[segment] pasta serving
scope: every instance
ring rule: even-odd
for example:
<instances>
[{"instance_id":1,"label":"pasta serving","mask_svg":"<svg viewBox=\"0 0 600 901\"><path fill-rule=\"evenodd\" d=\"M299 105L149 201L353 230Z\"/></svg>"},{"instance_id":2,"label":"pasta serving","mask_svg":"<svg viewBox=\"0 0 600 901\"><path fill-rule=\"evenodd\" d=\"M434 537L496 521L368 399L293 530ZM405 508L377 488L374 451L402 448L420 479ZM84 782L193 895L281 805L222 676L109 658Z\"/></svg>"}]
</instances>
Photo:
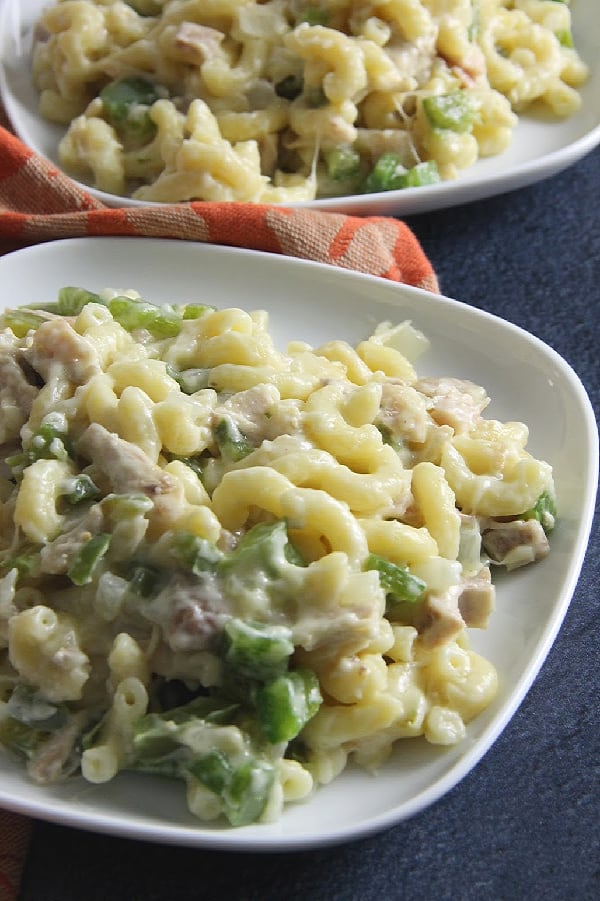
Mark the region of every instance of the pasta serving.
<instances>
[{"instance_id":1,"label":"pasta serving","mask_svg":"<svg viewBox=\"0 0 600 901\"><path fill-rule=\"evenodd\" d=\"M508 147L520 113L540 105L557 118L572 115L582 102L578 90L589 71L573 45L570 0L150 0L57 0L43 12L37 28L32 67L43 117L69 127L59 146L60 162L69 173L102 191L147 202L209 201L302 202L319 198L421 186L452 178L481 158L500 154Z\"/></svg>"},{"instance_id":2,"label":"pasta serving","mask_svg":"<svg viewBox=\"0 0 600 901\"><path fill-rule=\"evenodd\" d=\"M6 311L0 318L0 438L4 460L0 483L0 743L25 760L31 778L46 785L80 771L91 783L103 783L126 769L182 779L190 810L204 821L224 817L234 826L277 818L287 802L300 800L339 775L350 760L375 772L399 739L421 736L435 744L452 745L464 739L467 723L492 701L498 680L493 665L469 647L468 629L486 627L496 604L490 566L518 567L544 558L555 516L552 466L527 452L527 426L483 417L489 399L484 389L466 380L417 376L413 363L429 342L410 322L381 324L357 346L335 339L315 348L297 339L280 352L273 344L266 312L204 305L154 306L135 292L63 288L56 302Z\"/></svg>"}]
</instances>

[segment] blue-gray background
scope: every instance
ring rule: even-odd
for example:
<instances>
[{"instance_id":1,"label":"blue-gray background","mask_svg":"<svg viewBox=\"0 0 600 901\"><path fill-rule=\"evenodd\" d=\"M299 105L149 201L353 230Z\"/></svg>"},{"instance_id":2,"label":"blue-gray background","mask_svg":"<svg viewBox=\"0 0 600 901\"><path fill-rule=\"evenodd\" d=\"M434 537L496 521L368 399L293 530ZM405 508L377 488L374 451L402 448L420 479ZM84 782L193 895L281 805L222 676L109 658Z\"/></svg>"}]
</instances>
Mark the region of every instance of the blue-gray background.
<instances>
[{"instance_id":1,"label":"blue-gray background","mask_svg":"<svg viewBox=\"0 0 600 901\"><path fill-rule=\"evenodd\" d=\"M409 899L420 901L585 901L600 898L600 631L599 627L600 539L597 516L580 581L559 636L542 670L514 719L474 771L443 799L409 821L366 840L308 853L249 855L158 846L83 832L44 823L36 824L19 901L247 901L371 901ZM511 320L550 344L573 366L586 387L597 415L600 410L600 148L562 174L517 192L453 209L407 218L438 273L443 293Z\"/></svg>"}]
</instances>

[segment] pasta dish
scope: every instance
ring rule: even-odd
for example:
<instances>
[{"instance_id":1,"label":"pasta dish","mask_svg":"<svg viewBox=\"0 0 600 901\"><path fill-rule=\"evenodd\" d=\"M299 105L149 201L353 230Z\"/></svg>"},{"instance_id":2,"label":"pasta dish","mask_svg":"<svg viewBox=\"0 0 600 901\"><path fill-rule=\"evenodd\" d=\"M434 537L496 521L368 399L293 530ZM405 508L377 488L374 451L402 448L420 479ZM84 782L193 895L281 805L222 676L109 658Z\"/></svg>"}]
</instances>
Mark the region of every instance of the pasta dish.
<instances>
[{"instance_id":1,"label":"pasta dish","mask_svg":"<svg viewBox=\"0 0 600 901\"><path fill-rule=\"evenodd\" d=\"M190 810L204 821L224 818L233 826L278 819L286 803L300 800L338 776L350 761L376 772L399 740L417 737L447 747L464 740L468 722L493 701L498 681L494 665L470 648L469 630L486 628L495 608L492 567L510 570L545 558L556 513L551 465L529 454L527 425L484 417L489 400L484 388L460 378L419 376L413 366L429 342L410 322L384 322L355 346L337 338L316 348L298 339L277 350L265 312L215 308L202 302L157 307L134 292L65 287L54 302L7 310L0 317L0 691L0 744L23 760L32 779L44 785L78 774L99 785L127 769L182 780Z\"/></svg>"},{"instance_id":2,"label":"pasta dish","mask_svg":"<svg viewBox=\"0 0 600 901\"><path fill-rule=\"evenodd\" d=\"M540 109L555 119L572 115L580 106L579 88L589 72L574 46L569 0L186 0L59 0L45 9L36 27L32 66L42 116L68 127L58 149L62 167L75 177L101 191L146 202L221 201L292 203L322 198L418 187L453 178L480 159L500 154L507 149L521 113Z\"/></svg>"}]
</instances>

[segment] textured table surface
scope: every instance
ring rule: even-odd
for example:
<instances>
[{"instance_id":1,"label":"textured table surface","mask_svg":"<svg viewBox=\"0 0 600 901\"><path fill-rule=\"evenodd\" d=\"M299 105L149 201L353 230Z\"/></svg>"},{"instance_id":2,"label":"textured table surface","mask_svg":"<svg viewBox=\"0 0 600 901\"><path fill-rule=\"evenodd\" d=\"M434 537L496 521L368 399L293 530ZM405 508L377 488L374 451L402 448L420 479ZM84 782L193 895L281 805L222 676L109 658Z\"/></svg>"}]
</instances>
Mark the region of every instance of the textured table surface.
<instances>
[{"instance_id":1,"label":"textured table surface","mask_svg":"<svg viewBox=\"0 0 600 901\"><path fill-rule=\"evenodd\" d=\"M294 854L251 855L158 846L83 832L44 823L36 824L19 901L197 901L201 899L231 901L363 901L414 898L424 901L521 901L585 901L600 897L600 631L599 627L600 537L597 517L577 590L557 640L539 675L512 722L472 773L433 807L384 833L344 846ZM584 382L597 414L600 409L600 153L599 149L561 175L514 193L453 209L407 219L437 269L443 293L506 318L536 334L566 358Z\"/></svg>"}]
</instances>

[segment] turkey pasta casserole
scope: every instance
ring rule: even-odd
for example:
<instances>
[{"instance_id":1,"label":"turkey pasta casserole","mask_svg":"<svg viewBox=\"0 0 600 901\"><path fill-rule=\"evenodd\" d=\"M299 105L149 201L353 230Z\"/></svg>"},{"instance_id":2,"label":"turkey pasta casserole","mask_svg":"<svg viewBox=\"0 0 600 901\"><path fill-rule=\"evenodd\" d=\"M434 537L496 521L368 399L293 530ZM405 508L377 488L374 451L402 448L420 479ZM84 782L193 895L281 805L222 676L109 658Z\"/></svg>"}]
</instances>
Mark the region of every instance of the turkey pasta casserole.
<instances>
[{"instance_id":1,"label":"turkey pasta casserole","mask_svg":"<svg viewBox=\"0 0 600 901\"><path fill-rule=\"evenodd\" d=\"M46 9L37 25L32 66L43 117L69 126L58 151L64 170L99 190L148 202L192 201L299 202L320 198L418 187L453 178L480 158L500 154L507 148L521 112L543 107L554 117L566 117L577 111L587 70L574 47L569 0L257 0L59 0Z\"/></svg>"},{"instance_id":2,"label":"turkey pasta casserole","mask_svg":"<svg viewBox=\"0 0 600 901\"><path fill-rule=\"evenodd\" d=\"M301 800L339 775L350 760L375 772L401 738L418 737L448 747L465 738L466 724L493 700L498 680L493 665L469 648L468 628L486 628L495 605L491 565L514 569L545 557L555 514L552 468L526 451L527 426L483 417L489 400L484 388L459 378L418 377L412 364L429 343L409 322L381 324L357 346L335 339L315 348L299 340L279 351L270 336L267 314L203 305L155 306L134 293L68 287L54 303L6 311L0 318L0 440L4 452L0 488L0 743L24 760L32 780L45 785L79 772L92 783L104 783L124 769L182 779L190 810L204 821L223 817L234 826L277 819L286 803Z\"/></svg>"}]
</instances>

